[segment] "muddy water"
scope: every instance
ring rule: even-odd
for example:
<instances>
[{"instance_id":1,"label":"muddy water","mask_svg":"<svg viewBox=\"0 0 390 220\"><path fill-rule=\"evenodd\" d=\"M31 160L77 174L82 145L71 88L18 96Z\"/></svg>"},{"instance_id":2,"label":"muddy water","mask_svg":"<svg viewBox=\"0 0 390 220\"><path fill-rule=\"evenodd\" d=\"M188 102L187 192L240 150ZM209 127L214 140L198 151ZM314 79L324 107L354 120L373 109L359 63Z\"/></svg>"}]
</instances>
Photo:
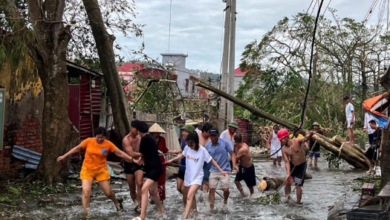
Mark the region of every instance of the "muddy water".
<instances>
[{"instance_id":1,"label":"muddy water","mask_svg":"<svg viewBox=\"0 0 390 220\"><path fill-rule=\"evenodd\" d=\"M352 180L362 176L362 171L354 171L347 164L343 164L339 170L329 170L327 163L321 158L319 162L319 169L314 169L308 168L307 172L313 175L313 179L306 181L303 188L303 205L297 205L285 203L283 187L280 191L282 203L274 205L262 205L256 198L266 195L256 190L253 199L241 199L234 185L234 176L231 177L231 184L230 188L231 192L228 204L228 212L222 209L222 200L220 196L216 195L216 205L217 213L210 214L208 202L199 202L198 207L199 215L196 217L191 215L191 219L240 220L260 219L265 220L282 220L295 219L322 220L327 219L328 213L328 206L333 206L336 201L340 200L344 201L344 209L350 209L355 205L359 197L358 193L352 190L353 181ZM69 195L60 195L51 199L44 204L29 204L30 208L26 208L21 210L10 210L5 214L0 215L0 219L81 219L81 192L76 192ZM131 201L126 183L118 184L112 185L118 196L124 197L124 204L125 212L117 213L112 202L105 198L99 189L94 190L90 211L93 214L91 219L131 219L138 215L131 209L135 206ZM168 180L166 186L167 192L167 200L164 201L165 215L159 217L155 216L155 205L148 205L147 219L181 219L183 211L181 196L176 190L176 180ZM256 173L258 177L266 176L273 177L282 177L286 175L283 162L281 167L274 167L271 161L263 161L255 161ZM292 197L295 201L295 192ZM198 193L197 198L203 194ZM222 191L217 190L221 195Z\"/></svg>"}]
</instances>

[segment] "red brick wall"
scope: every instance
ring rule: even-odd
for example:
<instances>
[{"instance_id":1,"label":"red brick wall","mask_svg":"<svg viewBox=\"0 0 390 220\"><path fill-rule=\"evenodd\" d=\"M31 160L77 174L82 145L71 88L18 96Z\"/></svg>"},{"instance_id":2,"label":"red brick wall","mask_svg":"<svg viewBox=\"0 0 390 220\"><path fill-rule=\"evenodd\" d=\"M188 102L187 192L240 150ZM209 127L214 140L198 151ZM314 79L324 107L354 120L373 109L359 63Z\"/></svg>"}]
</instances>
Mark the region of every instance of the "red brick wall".
<instances>
[{"instance_id":1,"label":"red brick wall","mask_svg":"<svg viewBox=\"0 0 390 220\"><path fill-rule=\"evenodd\" d=\"M23 163L25 162L12 158L12 147L14 144L25 148L34 151L41 153L42 152L41 135L41 124L39 118L26 113L25 117L22 122L20 121L16 123L9 126L4 127L4 137L3 148L0 152L0 179L17 178L17 170L22 168Z\"/></svg>"},{"instance_id":2,"label":"red brick wall","mask_svg":"<svg viewBox=\"0 0 390 220\"><path fill-rule=\"evenodd\" d=\"M16 133L15 142L16 145L23 147L27 149L41 153L42 152L41 135L41 127L39 119L36 117L26 114L25 118L22 124L18 128Z\"/></svg>"}]
</instances>

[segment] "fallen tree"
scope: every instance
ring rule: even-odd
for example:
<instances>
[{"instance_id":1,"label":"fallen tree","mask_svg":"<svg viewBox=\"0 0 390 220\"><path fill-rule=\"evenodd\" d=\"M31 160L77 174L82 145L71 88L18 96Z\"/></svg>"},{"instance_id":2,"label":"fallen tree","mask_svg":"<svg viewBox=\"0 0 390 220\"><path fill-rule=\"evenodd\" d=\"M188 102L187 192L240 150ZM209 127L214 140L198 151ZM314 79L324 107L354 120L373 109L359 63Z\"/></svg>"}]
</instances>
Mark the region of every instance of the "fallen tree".
<instances>
[{"instance_id":1,"label":"fallen tree","mask_svg":"<svg viewBox=\"0 0 390 220\"><path fill-rule=\"evenodd\" d=\"M334 143L336 142L324 136L319 134L313 134L312 139L329 151L335 155L343 159L350 164L356 168L362 168L366 169L367 167L366 162L365 164L364 159L363 151L358 150L358 147L344 142L340 145ZM268 120L290 129L294 130L299 129L297 125L291 123L276 117L270 114L252 106L251 105L212 86L211 86L195 77L190 76L190 80L194 82L196 86L209 90L246 109L254 115ZM299 133L306 134L308 131L302 128ZM337 140L341 140L339 137Z\"/></svg>"}]
</instances>

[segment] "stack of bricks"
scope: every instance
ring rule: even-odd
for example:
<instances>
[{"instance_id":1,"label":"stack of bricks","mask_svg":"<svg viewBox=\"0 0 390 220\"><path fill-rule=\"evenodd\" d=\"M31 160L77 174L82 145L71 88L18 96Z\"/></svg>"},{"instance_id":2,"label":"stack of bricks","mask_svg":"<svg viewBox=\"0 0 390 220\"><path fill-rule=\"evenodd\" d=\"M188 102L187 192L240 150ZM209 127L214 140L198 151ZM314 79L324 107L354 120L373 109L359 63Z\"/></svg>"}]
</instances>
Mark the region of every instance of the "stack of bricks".
<instances>
[{"instance_id":1,"label":"stack of bricks","mask_svg":"<svg viewBox=\"0 0 390 220\"><path fill-rule=\"evenodd\" d=\"M26 114L26 116L22 124L17 130L16 136L16 140L15 144L17 145L33 151L41 153L42 152L41 135L41 127L40 123L39 118Z\"/></svg>"}]
</instances>

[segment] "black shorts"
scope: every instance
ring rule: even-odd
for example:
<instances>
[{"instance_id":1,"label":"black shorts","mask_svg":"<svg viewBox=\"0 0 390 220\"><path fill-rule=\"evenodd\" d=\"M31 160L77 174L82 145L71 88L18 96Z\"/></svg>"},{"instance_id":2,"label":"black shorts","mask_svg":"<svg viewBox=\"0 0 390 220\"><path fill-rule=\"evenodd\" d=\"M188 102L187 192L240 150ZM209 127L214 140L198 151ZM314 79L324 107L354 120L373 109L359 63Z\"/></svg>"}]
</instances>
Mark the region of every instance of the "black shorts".
<instances>
[{"instance_id":1,"label":"black shorts","mask_svg":"<svg viewBox=\"0 0 390 220\"><path fill-rule=\"evenodd\" d=\"M253 163L250 167L244 167L240 165L239 168L239 170L235 178L235 181L239 181L237 182L244 180L246 184L248 187L252 187L256 185L256 181L255 170Z\"/></svg>"},{"instance_id":2,"label":"black shorts","mask_svg":"<svg viewBox=\"0 0 390 220\"><path fill-rule=\"evenodd\" d=\"M289 175L294 178L293 179L296 186L303 186L304 182L305 171L306 167L306 162L303 163L299 165L293 165L290 161L290 170L293 172Z\"/></svg>"},{"instance_id":3,"label":"black shorts","mask_svg":"<svg viewBox=\"0 0 390 220\"><path fill-rule=\"evenodd\" d=\"M180 168L177 175L177 178L184 180L185 172L186 171L182 171Z\"/></svg>"},{"instance_id":4,"label":"black shorts","mask_svg":"<svg viewBox=\"0 0 390 220\"><path fill-rule=\"evenodd\" d=\"M130 163L124 162L124 172L125 174L134 175L135 172L139 170L143 170L143 167L139 165L134 163Z\"/></svg>"},{"instance_id":5,"label":"black shorts","mask_svg":"<svg viewBox=\"0 0 390 220\"><path fill-rule=\"evenodd\" d=\"M370 147L365 153L364 155L370 160L378 160L378 156L377 149L376 149L372 147Z\"/></svg>"},{"instance_id":6,"label":"black shorts","mask_svg":"<svg viewBox=\"0 0 390 220\"><path fill-rule=\"evenodd\" d=\"M368 134L369 140L369 141L370 146L373 142L374 134Z\"/></svg>"},{"instance_id":7,"label":"black shorts","mask_svg":"<svg viewBox=\"0 0 390 220\"><path fill-rule=\"evenodd\" d=\"M160 168L145 169L144 177L152 180L156 183L159 178L163 173L161 166Z\"/></svg>"}]
</instances>

